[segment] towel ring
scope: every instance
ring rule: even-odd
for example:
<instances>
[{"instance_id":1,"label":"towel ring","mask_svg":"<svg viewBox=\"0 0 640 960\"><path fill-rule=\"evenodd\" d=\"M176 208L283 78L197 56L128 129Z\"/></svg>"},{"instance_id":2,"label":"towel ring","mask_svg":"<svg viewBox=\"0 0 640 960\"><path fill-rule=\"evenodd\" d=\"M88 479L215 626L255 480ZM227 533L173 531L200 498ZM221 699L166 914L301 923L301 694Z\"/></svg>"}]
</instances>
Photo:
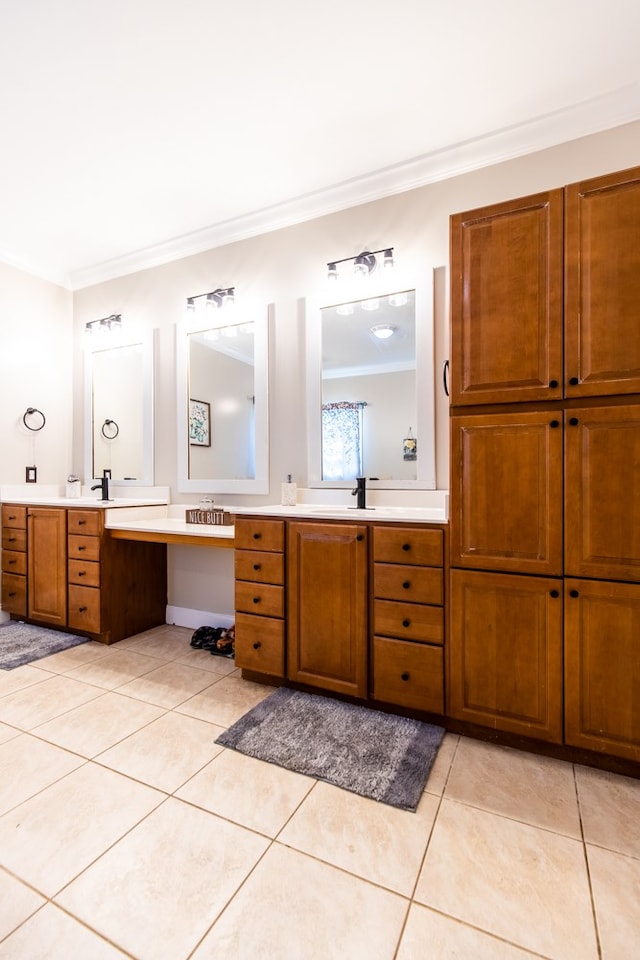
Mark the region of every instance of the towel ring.
<instances>
[{"instance_id":1,"label":"towel ring","mask_svg":"<svg viewBox=\"0 0 640 960\"><path fill-rule=\"evenodd\" d=\"M116 438L119 433L119 426L113 419L105 419L101 429L102 435L107 439L111 440Z\"/></svg>"},{"instance_id":2,"label":"towel ring","mask_svg":"<svg viewBox=\"0 0 640 960\"><path fill-rule=\"evenodd\" d=\"M23 416L23 422L26 428L33 432L37 432L43 428L46 422L46 418L42 412L36 408L28 407ZM36 415L42 418L42 422L38 426L31 425L27 422L27 418L33 415Z\"/></svg>"}]
</instances>

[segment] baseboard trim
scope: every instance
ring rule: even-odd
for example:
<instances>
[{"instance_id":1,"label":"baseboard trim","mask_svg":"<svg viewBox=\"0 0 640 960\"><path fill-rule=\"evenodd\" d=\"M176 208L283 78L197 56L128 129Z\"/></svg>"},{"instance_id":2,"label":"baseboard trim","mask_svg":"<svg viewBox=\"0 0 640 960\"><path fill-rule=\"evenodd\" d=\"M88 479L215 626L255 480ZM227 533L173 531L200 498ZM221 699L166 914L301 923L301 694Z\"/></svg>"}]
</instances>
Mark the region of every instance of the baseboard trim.
<instances>
[{"instance_id":1,"label":"baseboard trim","mask_svg":"<svg viewBox=\"0 0 640 960\"><path fill-rule=\"evenodd\" d=\"M196 629L201 626L210 626L231 627L234 623L235 618L231 615L179 607L171 605L167 605L166 612L166 623L168 624Z\"/></svg>"}]
</instances>

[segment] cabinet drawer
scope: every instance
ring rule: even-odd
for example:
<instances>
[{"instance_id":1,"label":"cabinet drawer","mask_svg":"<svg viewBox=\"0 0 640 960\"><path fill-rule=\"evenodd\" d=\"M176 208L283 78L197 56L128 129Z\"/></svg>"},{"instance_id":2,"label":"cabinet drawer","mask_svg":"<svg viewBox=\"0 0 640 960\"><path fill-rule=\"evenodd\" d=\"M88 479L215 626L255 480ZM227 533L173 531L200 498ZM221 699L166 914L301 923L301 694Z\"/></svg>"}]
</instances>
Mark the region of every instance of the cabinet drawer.
<instances>
[{"instance_id":1,"label":"cabinet drawer","mask_svg":"<svg viewBox=\"0 0 640 960\"><path fill-rule=\"evenodd\" d=\"M68 582L71 583L89 587L100 587L100 564L96 562L77 560L68 560Z\"/></svg>"},{"instance_id":2,"label":"cabinet drawer","mask_svg":"<svg viewBox=\"0 0 640 960\"><path fill-rule=\"evenodd\" d=\"M68 553L69 559L79 559L91 561L96 561L100 559L100 539L96 537L77 535L70 535L68 538Z\"/></svg>"},{"instance_id":3,"label":"cabinet drawer","mask_svg":"<svg viewBox=\"0 0 640 960\"><path fill-rule=\"evenodd\" d=\"M235 576L237 580L253 581L280 585L284 584L284 558L283 554L244 550L235 550Z\"/></svg>"},{"instance_id":4,"label":"cabinet drawer","mask_svg":"<svg viewBox=\"0 0 640 960\"><path fill-rule=\"evenodd\" d=\"M235 525L235 545L237 549L256 549L260 551L284 551L284 522L276 520L267 520L243 519L236 516Z\"/></svg>"},{"instance_id":5,"label":"cabinet drawer","mask_svg":"<svg viewBox=\"0 0 640 960\"><path fill-rule=\"evenodd\" d=\"M4 573L2 577L2 586L1 593L3 610L18 616L26 617L27 613L27 582L26 577L7 573Z\"/></svg>"},{"instance_id":6,"label":"cabinet drawer","mask_svg":"<svg viewBox=\"0 0 640 960\"><path fill-rule=\"evenodd\" d=\"M374 561L380 562L430 566L441 566L443 562L443 531L438 529L396 528L379 525L373 527L373 555Z\"/></svg>"},{"instance_id":7,"label":"cabinet drawer","mask_svg":"<svg viewBox=\"0 0 640 960\"><path fill-rule=\"evenodd\" d=\"M374 594L376 598L431 604L443 604L443 573L441 568L435 567L417 567L408 565L375 563L374 568Z\"/></svg>"},{"instance_id":8,"label":"cabinet drawer","mask_svg":"<svg viewBox=\"0 0 640 960\"><path fill-rule=\"evenodd\" d=\"M99 536L102 531L102 518L101 513L98 509L94 510L89 510L69 509L67 514L68 534L81 534L87 536Z\"/></svg>"},{"instance_id":9,"label":"cabinet drawer","mask_svg":"<svg viewBox=\"0 0 640 960\"><path fill-rule=\"evenodd\" d=\"M374 633L397 638L439 644L443 643L443 611L440 607L409 603L404 603L382 600L374 600Z\"/></svg>"},{"instance_id":10,"label":"cabinet drawer","mask_svg":"<svg viewBox=\"0 0 640 960\"><path fill-rule=\"evenodd\" d=\"M284 588L280 586L242 581L236 581L235 588L235 606L237 611L268 617L284 617Z\"/></svg>"},{"instance_id":11,"label":"cabinet drawer","mask_svg":"<svg viewBox=\"0 0 640 960\"><path fill-rule=\"evenodd\" d=\"M9 504L4 504L2 507L2 528L26 529L27 523L26 517L27 513L26 506L16 506Z\"/></svg>"},{"instance_id":12,"label":"cabinet drawer","mask_svg":"<svg viewBox=\"0 0 640 960\"><path fill-rule=\"evenodd\" d=\"M26 575L27 571L27 556L26 552L19 552L7 550L3 550L2 555L2 569L3 573L13 574Z\"/></svg>"},{"instance_id":13,"label":"cabinet drawer","mask_svg":"<svg viewBox=\"0 0 640 960\"><path fill-rule=\"evenodd\" d=\"M440 714L444 712L443 648L378 637L374 637L373 648L373 696L375 700Z\"/></svg>"},{"instance_id":14,"label":"cabinet drawer","mask_svg":"<svg viewBox=\"0 0 640 960\"><path fill-rule=\"evenodd\" d=\"M2 549L5 550L25 552L27 545L27 533L26 529L10 528L3 527L2 534Z\"/></svg>"},{"instance_id":15,"label":"cabinet drawer","mask_svg":"<svg viewBox=\"0 0 640 960\"><path fill-rule=\"evenodd\" d=\"M68 592L68 624L70 628L91 633L99 633L101 620L100 615L100 591L94 588L74 585L69 585Z\"/></svg>"},{"instance_id":16,"label":"cabinet drawer","mask_svg":"<svg viewBox=\"0 0 640 960\"><path fill-rule=\"evenodd\" d=\"M235 665L241 668L284 678L284 622L281 620L258 617L240 613L236 616Z\"/></svg>"}]
</instances>

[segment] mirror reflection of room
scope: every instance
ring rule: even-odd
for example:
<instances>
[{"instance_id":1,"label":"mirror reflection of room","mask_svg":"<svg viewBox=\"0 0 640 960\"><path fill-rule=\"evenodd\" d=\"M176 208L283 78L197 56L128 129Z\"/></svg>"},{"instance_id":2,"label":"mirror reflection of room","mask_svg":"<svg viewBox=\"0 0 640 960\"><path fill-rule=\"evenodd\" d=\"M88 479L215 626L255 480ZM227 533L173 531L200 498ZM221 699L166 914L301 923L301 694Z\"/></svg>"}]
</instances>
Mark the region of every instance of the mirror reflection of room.
<instances>
[{"instance_id":1,"label":"mirror reflection of room","mask_svg":"<svg viewBox=\"0 0 640 960\"><path fill-rule=\"evenodd\" d=\"M247 322L227 325L189 334L188 358L189 479L255 479L255 382L254 359L254 323Z\"/></svg>"},{"instance_id":2,"label":"mirror reflection of room","mask_svg":"<svg viewBox=\"0 0 640 960\"><path fill-rule=\"evenodd\" d=\"M144 476L143 463L144 446L143 437L144 378L143 361L143 344L137 343L92 352L92 478L101 477L106 469L114 480L139 480Z\"/></svg>"},{"instance_id":3,"label":"mirror reflection of room","mask_svg":"<svg viewBox=\"0 0 640 960\"><path fill-rule=\"evenodd\" d=\"M417 418L416 381L415 291L411 290L321 308L322 390L322 481L350 481L361 475L380 480L405 482L417 480L417 438L414 430Z\"/></svg>"}]
</instances>

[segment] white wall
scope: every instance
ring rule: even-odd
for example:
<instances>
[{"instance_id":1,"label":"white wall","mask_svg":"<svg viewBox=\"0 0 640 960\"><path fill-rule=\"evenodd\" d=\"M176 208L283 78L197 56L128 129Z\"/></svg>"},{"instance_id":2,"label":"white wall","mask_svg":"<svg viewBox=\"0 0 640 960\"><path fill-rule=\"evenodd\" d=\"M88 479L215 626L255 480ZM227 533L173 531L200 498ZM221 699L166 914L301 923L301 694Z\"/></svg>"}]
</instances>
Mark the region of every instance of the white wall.
<instances>
[{"instance_id":1,"label":"white wall","mask_svg":"<svg viewBox=\"0 0 640 960\"><path fill-rule=\"evenodd\" d=\"M0 484L25 483L25 466L36 465L38 484L61 484L72 469L73 324L72 293L0 262ZM23 415L28 407L38 408L47 420L42 430L31 432L24 426ZM41 421L39 417L26 418L35 426Z\"/></svg>"},{"instance_id":2,"label":"white wall","mask_svg":"<svg viewBox=\"0 0 640 960\"><path fill-rule=\"evenodd\" d=\"M415 278L435 268L436 428L437 487L448 487L448 403L441 390L440 369L448 353L448 230L450 214L640 164L640 123L636 123L340 212L87 288L74 293L74 470L82 473L82 329L86 320L121 312L123 323L158 329L156 366L155 437L155 483L170 486L174 502L191 502L176 491L175 323L183 314L186 297L217 287L236 286L239 295L274 304L270 373L271 493L267 498L217 497L223 502L278 502L280 483L289 472L303 486L306 478L304 351L304 296L317 294L324 283L327 262L393 244L398 263ZM232 552L169 547L169 601L175 606L233 614ZM0 382L3 445L11 438L11 450L6 469L0 469L0 483L23 479L25 443L14 423L27 404L53 406L52 397L27 390L15 367L10 386ZM62 365L50 364L44 351L40 359L44 389L68 391L69 358L54 336L45 337ZM18 364L25 363L34 344L32 335L21 337L12 327L8 338ZM61 482L68 469L66 454L56 450L40 458ZM65 315L61 305L56 319L66 336ZM1 319L4 367L4 335L8 321ZM29 382L41 386L35 375Z\"/></svg>"}]
</instances>

